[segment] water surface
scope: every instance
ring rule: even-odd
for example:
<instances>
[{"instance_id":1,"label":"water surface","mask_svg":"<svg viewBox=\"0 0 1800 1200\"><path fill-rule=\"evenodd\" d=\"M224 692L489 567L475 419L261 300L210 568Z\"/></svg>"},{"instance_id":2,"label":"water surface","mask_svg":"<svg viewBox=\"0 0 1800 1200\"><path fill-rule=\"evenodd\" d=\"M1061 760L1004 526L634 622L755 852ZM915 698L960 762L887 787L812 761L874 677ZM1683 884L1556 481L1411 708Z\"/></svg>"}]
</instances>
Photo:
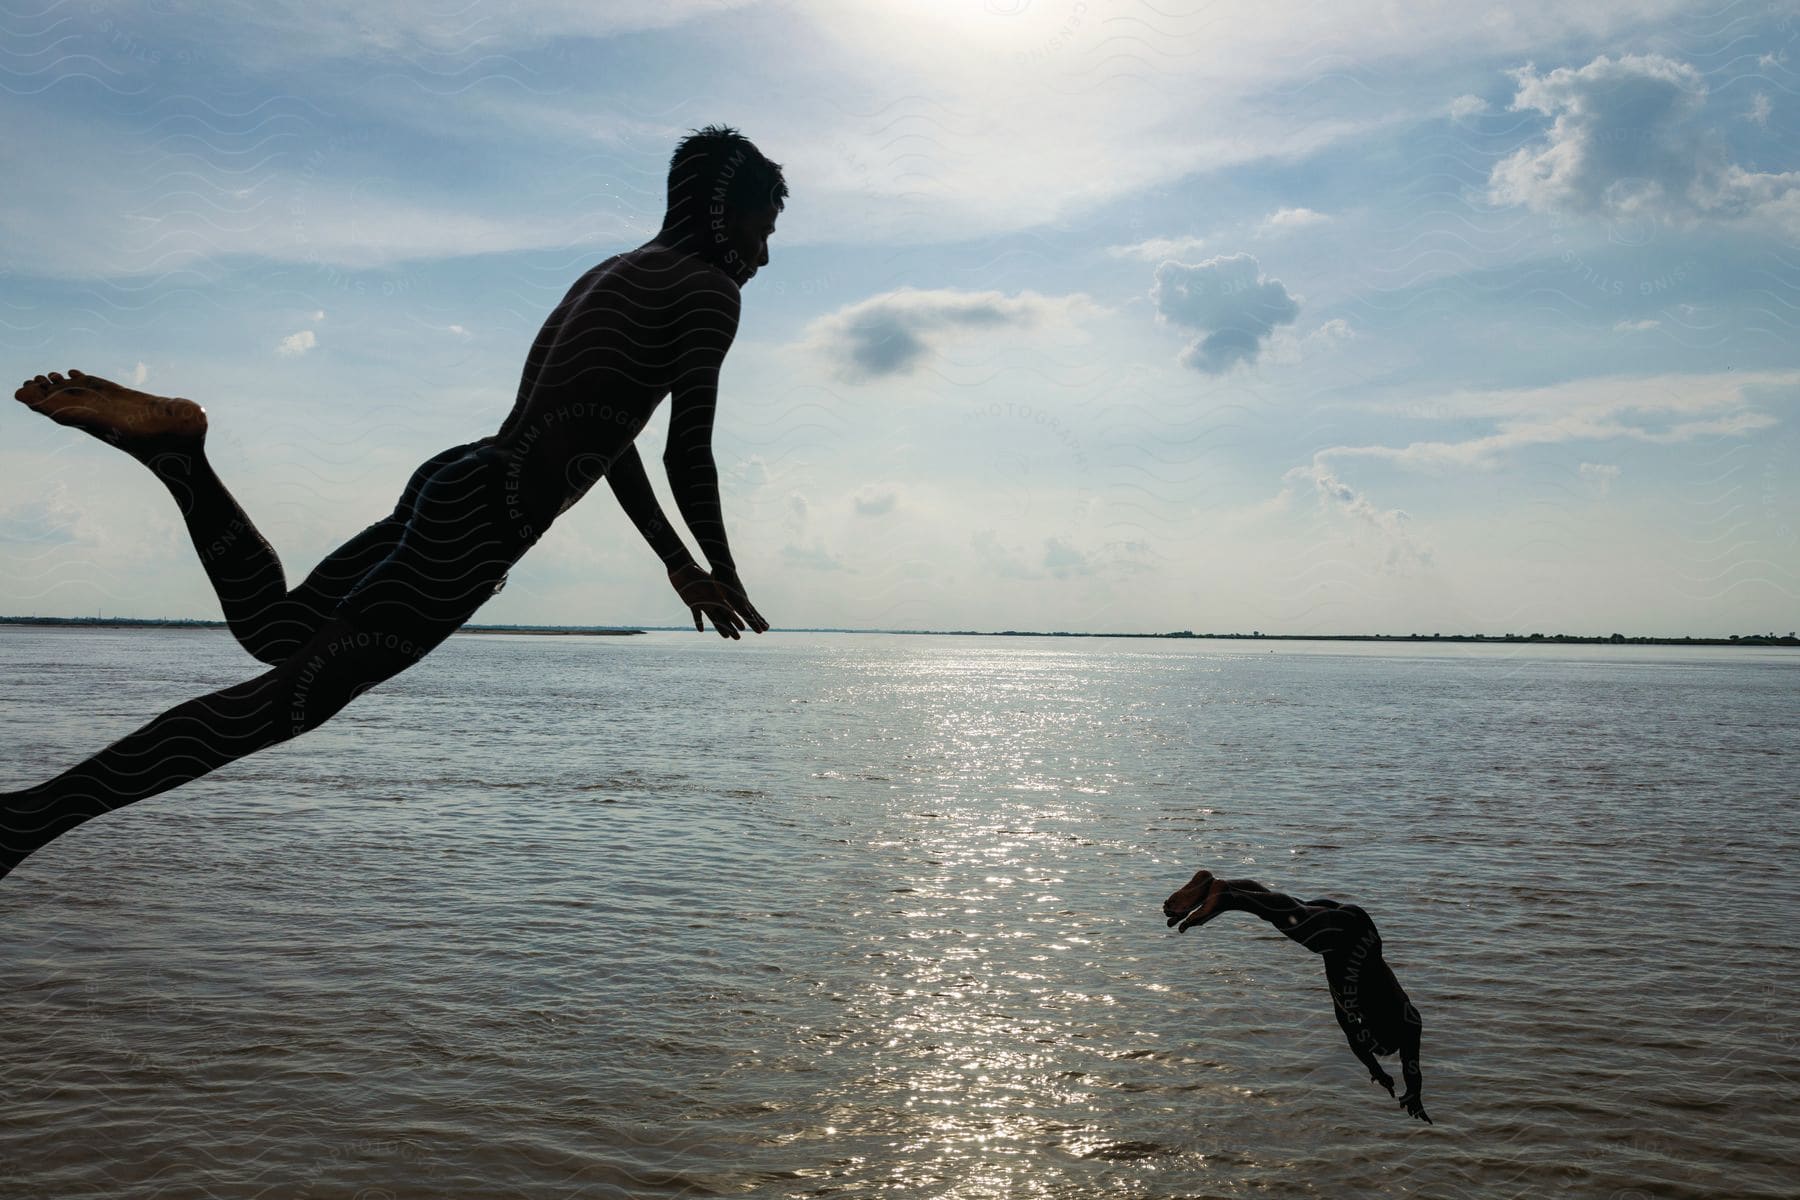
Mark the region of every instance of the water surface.
<instances>
[{"instance_id":1,"label":"water surface","mask_svg":"<svg viewBox=\"0 0 1800 1200\"><path fill-rule=\"evenodd\" d=\"M639 638L460 637L312 734L67 835L0 884L1 1194L25 1196L945 1196L1787 1196L1800 1158L1800 1017L1795 1016L1800 678L1791 652L1676 648L1283 644L778 635L745 641L660 633ZM1 783L36 782L189 695L247 677L257 666L220 631L0 630ZM1199 865L1365 906L1425 1021L1425 1096L1436 1126L1409 1122L1342 1044L1317 959L1242 913L1179 937L1162 927L1159 901Z\"/></svg>"}]
</instances>

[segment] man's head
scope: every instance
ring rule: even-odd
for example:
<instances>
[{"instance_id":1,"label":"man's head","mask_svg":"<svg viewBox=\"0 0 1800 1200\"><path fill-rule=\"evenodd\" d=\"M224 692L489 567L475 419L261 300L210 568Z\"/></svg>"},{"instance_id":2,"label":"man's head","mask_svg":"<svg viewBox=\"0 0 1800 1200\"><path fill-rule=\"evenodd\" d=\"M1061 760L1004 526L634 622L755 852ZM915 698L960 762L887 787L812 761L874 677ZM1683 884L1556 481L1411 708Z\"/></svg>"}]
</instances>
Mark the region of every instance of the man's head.
<instances>
[{"instance_id":1,"label":"man's head","mask_svg":"<svg viewBox=\"0 0 1800 1200\"><path fill-rule=\"evenodd\" d=\"M767 241L789 192L780 165L768 160L749 139L730 127L710 126L692 132L677 145L671 160L668 181L668 206L659 239L700 256L721 267L742 285L768 260Z\"/></svg>"}]
</instances>

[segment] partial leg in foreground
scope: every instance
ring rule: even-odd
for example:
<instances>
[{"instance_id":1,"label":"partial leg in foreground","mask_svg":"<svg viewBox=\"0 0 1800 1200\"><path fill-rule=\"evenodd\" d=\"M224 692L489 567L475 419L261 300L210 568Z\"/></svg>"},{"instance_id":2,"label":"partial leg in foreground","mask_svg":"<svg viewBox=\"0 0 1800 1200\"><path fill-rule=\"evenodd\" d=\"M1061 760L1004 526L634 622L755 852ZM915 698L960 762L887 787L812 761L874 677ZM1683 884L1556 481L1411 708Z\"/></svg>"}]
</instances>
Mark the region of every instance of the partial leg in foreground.
<instances>
[{"instance_id":1,"label":"partial leg in foreground","mask_svg":"<svg viewBox=\"0 0 1800 1200\"><path fill-rule=\"evenodd\" d=\"M55 422L82 430L125 451L149 469L173 496L232 633L251 655L275 666L300 649L325 623L346 593L396 547L420 486L439 465L467 449L459 446L427 462L410 481L394 514L364 530L321 562L302 584L290 591L278 556L216 474L205 452L206 416L200 405L185 399L154 396L72 369L66 378L60 373L38 376L17 388L15 398Z\"/></svg>"},{"instance_id":2,"label":"partial leg in foreground","mask_svg":"<svg viewBox=\"0 0 1800 1200\"><path fill-rule=\"evenodd\" d=\"M0 877L55 837L96 816L174 788L230 762L317 727L361 693L407 668L449 636L493 593L530 541L514 536L503 514L504 454L475 450L440 469L422 489L414 517L394 551L363 579L334 616L294 655L258 677L176 706L84 762L40 786L0 796Z\"/></svg>"},{"instance_id":3,"label":"partial leg in foreground","mask_svg":"<svg viewBox=\"0 0 1800 1200\"><path fill-rule=\"evenodd\" d=\"M1287 936L1319 954L1347 951L1361 924L1334 901L1322 900L1303 902L1248 879L1222 880L1203 870L1164 902L1164 910L1168 925L1182 931L1205 924L1225 911L1247 911L1265 920Z\"/></svg>"}]
</instances>

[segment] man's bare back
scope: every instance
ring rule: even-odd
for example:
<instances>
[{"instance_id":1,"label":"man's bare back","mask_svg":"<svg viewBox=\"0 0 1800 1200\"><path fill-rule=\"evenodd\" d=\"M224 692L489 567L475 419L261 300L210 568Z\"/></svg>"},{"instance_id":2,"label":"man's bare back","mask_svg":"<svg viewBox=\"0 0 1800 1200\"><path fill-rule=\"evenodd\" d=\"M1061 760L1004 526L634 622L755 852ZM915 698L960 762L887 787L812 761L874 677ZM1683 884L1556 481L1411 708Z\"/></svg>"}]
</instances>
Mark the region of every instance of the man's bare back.
<instances>
[{"instance_id":1,"label":"man's bare back","mask_svg":"<svg viewBox=\"0 0 1800 1200\"><path fill-rule=\"evenodd\" d=\"M716 405L718 371L735 335L741 304L739 287L724 271L691 255L652 242L603 261L579 278L544 322L524 366L514 407L496 436L496 446L514 456L519 481L517 501L540 529L575 502L625 454L662 400L673 393L687 420L698 419L691 407Z\"/></svg>"}]
</instances>

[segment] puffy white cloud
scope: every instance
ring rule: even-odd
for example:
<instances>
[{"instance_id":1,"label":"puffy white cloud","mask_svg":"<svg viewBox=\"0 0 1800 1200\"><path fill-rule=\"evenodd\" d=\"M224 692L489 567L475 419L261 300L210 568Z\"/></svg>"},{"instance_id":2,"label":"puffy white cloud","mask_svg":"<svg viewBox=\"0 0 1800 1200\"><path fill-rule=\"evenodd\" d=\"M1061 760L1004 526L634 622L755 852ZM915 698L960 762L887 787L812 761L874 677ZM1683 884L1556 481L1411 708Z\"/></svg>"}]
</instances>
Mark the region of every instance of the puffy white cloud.
<instances>
[{"instance_id":1,"label":"puffy white cloud","mask_svg":"<svg viewBox=\"0 0 1800 1200\"><path fill-rule=\"evenodd\" d=\"M297 357L314 348L317 343L316 335L309 329L296 332L282 339L276 348L276 354L285 357Z\"/></svg>"},{"instance_id":2,"label":"puffy white cloud","mask_svg":"<svg viewBox=\"0 0 1800 1200\"><path fill-rule=\"evenodd\" d=\"M1276 210L1263 219L1259 226L1259 230L1266 235L1277 234L1328 222L1332 219L1329 215L1304 207L1284 207Z\"/></svg>"},{"instance_id":3,"label":"puffy white cloud","mask_svg":"<svg viewBox=\"0 0 1800 1200\"><path fill-rule=\"evenodd\" d=\"M862 379L903 374L916 369L951 340L968 333L1034 329L1055 323L1068 324L1094 307L1084 295L1049 297L1028 291L1011 296L996 291L972 292L955 289L922 290L904 288L855 303L814 321L808 328L805 342L847 378Z\"/></svg>"},{"instance_id":4,"label":"puffy white cloud","mask_svg":"<svg viewBox=\"0 0 1800 1200\"><path fill-rule=\"evenodd\" d=\"M1705 120L1707 88L1698 69L1660 54L1598 57L1580 69L1560 68L1541 75L1530 65L1511 72L1519 87L1511 109L1538 112L1554 119L1543 138L1525 146L1493 167L1489 182L1490 199L1539 211L1622 219L1686 222L1702 218L1766 217L1800 229L1800 172L1773 174L1748 171L1730 162L1721 136Z\"/></svg>"},{"instance_id":5,"label":"puffy white cloud","mask_svg":"<svg viewBox=\"0 0 1800 1200\"><path fill-rule=\"evenodd\" d=\"M1255 362L1276 326L1294 322L1300 306L1280 282L1262 275L1255 257L1241 253L1211 258L1195 266L1169 260L1157 268L1151 298L1161 321L1200 334L1180 355L1182 364L1216 375L1238 365Z\"/></svg>"},{"instance_id":6,"label":"puffy white cloud","mask_svg":"<svg viewBox=\"0 0 1800 1200\"><path fill-rule=\"evenodd\" d=\"M147 366L144 362L138 361L135 366L132 375L132 382L134 387L140 387L147 381L149 372Z\"/></svg>"},{"instance_id":7,"label":"puffy white cloud","mask_svg":"<svg viewBox=\"0 0 1800 1200\"><path fill-rule=\"evenodd\" d=\"M1356 331L1345 319L1335 318L1325 322L1306 336L1306 343L1328 348L1353 340L1357 337Z\"/></svg>"},{"instance_id":8,"label":"puffy white cloud","mask_svg":"<svg viewBox=\"0 0 1800 1200\"><path fill-rule=\"evenodd\" d=\"M1622 320L1615 323L1613 327L1614 332L1643 332L1660 327L1660 321L1653 319L1642 319L1640 320Z\"/></svg>"},{"instance_id":9,"label":"puffy white cloud","mask_svg":"<svg viewBox=\"0 0 1800 1200\"><path fill-rule=\"evenodd\" d=\"M1453 99L1448 107L1449 115L1454 119L1463 120L1486 111L1488 106L1486 101L1480 97L1470 94L1464 94Z\"/></svg>"}]
</instances>

